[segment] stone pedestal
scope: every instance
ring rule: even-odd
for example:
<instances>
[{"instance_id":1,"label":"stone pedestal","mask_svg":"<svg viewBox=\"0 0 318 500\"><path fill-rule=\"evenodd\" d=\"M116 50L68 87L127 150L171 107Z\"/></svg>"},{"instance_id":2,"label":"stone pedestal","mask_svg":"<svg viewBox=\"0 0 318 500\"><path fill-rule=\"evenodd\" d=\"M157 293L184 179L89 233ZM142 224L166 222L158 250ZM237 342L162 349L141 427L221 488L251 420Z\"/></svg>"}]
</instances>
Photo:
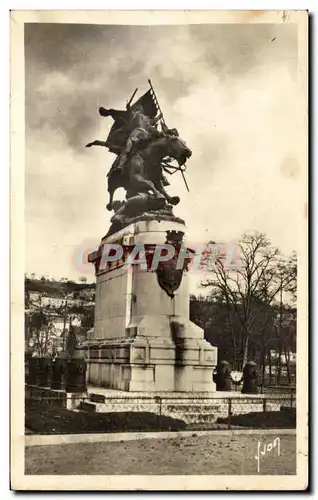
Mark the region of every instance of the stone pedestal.
<instances>
[{"instance_id":1,"label":"stone pedestal","mask_svg":"<svg viewBox=\"0 0 318 500\"><path fill-rule=\"evenodd\" d=\"M87 342L87 383L92 385L128 391L178 391L191 392L214 391L213 370L217 362L217 349L204 340L203 330L189 320L189 307L188 276L184 271L181 284L171 298L159 285L156 272L144 269L137 265L124 265L128 255L118 261L110 263L105 269L100 270L97 265L104 243L114 243L133 246L137 244L152 245L165 243L167 231L185 231L184 225L175 222L163 221L142 221L131 225L107 238L103 238L99 252L90 255L90 261L96 264L96 299L94 328Z\"/></svg>"}]
</instances>

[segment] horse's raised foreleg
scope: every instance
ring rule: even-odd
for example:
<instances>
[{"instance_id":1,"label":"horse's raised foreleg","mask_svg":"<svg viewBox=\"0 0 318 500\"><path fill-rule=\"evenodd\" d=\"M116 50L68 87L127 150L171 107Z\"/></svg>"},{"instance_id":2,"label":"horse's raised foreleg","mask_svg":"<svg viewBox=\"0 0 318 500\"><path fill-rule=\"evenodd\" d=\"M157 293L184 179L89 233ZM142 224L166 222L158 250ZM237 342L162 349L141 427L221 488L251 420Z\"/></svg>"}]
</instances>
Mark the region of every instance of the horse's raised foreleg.
<instances>
[{"instance_id":1,"label":"horse's raised foreleg","mask_svg":"<svg viewBox=\"0 0 318 500\"><path fill-rule=\"evenodd\" d=\"M156 189L164 196L168 203L173 204L171 205L176 205L180 202L180 198L178 196L174 196L172 197L168 194L163 185L161 180L155 182Z\"/></svg>"},{"instance_id":2,"label":"horse's raised foreleg","mask_svg":"<svg viewBox=\"0 0 318 500\"><path fill-rule=\"evenodd\" d=\"M109 198L109 202L107 203L106 208L109 212L110 211L114 208L112 208L114 192L115 192L115 189L110 190L108 187Z\"/></svg>"},{"instance_id":3,"label":"horse's raised foreleg","mask_svg":"<svg viewBox=\"0 0 318 500\"><path fill-rule=\"evenodd\" d=\"M107 174L108 187L107 187L109 195L109 201L106 207L109 211L113 210L113 197L115 192L118 188L123 187L125 188L126 182L125 184L125 180L122 175L122 171L116 168L116 162L118 162L118 158L116 158L115 162L114 162L108 175Z\"/></svg>"},{"instance_id":4,"label":"horse's raised foreleg","mask_svg":"<svg viewBox=\"0 0 318 500\"><path fill-rule=\"evenodd\" d=\"M92 142L91 142L86 145L86 147L96 146L100 146L107 147L107 146L105 141L96 140Z\"/></svg>"},{"instance_id":5,"label":"horse's raised foreleg","mask_svg":"<svg viewBox=\"0 0 318 500\"><path fill-rule=\"evenodd\" d=\"M145 178L144 166L144 162L140 155L138 154L131 158L130 166L128 164L129 180L128 186L129 193L133 193L136 194L142 192L146 192L152 191L155 196L159 199L164 197L156 187L155 183L151 180L149 178Z\"/></svg>"}]
</instances>

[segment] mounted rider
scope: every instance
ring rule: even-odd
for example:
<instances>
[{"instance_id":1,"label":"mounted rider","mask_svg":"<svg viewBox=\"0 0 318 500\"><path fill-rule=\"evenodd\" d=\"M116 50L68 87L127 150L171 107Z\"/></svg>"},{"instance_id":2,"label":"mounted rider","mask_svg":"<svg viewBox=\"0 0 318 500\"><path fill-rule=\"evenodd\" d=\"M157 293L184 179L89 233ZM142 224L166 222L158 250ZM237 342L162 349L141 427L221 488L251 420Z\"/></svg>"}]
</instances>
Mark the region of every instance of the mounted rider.
<instances>
[{"instance_id":1,"label":"mounted rider","mask_svg":"<svg viewBox=\"0 0 318 500\"><path fill-rule=\"evenodd\" d=\"M114 122L104 145L117 156L108 174L108 176L116 170L123 170L127 164L127 161L132 154L145 147L150 141L164 136L165 134L178 136L177 130L168 128L165 123L160 109L158 109L158 103L154 100L154 96L152 92L148 91L133 104L131 103L138 89L136 89L126 106L126 110L106 109L100 106L99 111L101 116L105 117L109 116L113 118ZM162 173L162 181L165 186L170 184ZM161 131L157 128L159 121L161 125Z\"/></svg>"},{"instance_id":2,"label":"mounted rider","mask_svg":"<svg viewBox=\"0 0 318 500\"><path fill-rule=\"evenodd\" d=\"M127 161L131 153L143 148L146 144L155 139L162 137L165 134L157 129L157 123L161 117L156 118L156 119L148 117L144 112L141 104L140 107L135 110L130 110L131 115L130 126L131 131L128 137L125 147L120 156L120 159L118 164L118 168L123 168Z\"/></svg>"}]
</instances>

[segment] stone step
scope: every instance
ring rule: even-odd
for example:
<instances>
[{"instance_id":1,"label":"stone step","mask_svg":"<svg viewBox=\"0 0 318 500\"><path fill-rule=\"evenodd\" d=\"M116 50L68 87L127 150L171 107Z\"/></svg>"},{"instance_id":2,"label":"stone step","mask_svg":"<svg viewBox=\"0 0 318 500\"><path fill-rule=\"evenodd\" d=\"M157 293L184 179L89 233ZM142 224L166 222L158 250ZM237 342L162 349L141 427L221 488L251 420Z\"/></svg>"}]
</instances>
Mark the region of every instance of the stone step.
<instances>
[{"instance_id":1,"label":"stone step","mask_svg":"<svg viewBox=\"0 0 318 500\"><path fill-rule=\"evenodd\" d=\"M132 411L136 412L141 411L148 411L154 413L160 413L160 405L153 402L138 402L126 401L115 402L106 400L105 403L96 402L94 405L97 412L115 412ZM213 412L216 414L228 414L228 404L211 405L183 404L170 404L162 403L161 408L161 412L166 414L173 413L193 413L204 414ZM247 413L254 411L263 411L263 405L261 403L256 405L251 404L232 404L232 414ZM280 411L280 405L267 403L266 408L267 411Z\"/></svg>"},{"instance_id":2,"label":"stone step","mask_svg":"<svg viewBox=\"0 0 318 500\"><path fill-rule=\"evenodd\" d=\"M227 405L201 405L183 404L179 405L179 404L172 405L168 404L164 404L163 406L162 404L162 410L172 412L176 412L181 411L185 413L211 413L212 411L217 412L219 412L227 408Z\"/></svg>"},{"instance_id":3,"label":"stone step","mask_svg":"<svg viewBox=\"0 0 318 500\"><path fill-rule=\"evenodd\" d=\"M97 413L98 412L104 413L117 412L126 412L130 411L135 412L144 412L159 413L160 409L159 410L159 405L155 404L142 404L125 402L115 403L111 403L107 401L104 403L95 403Z\"/></svg>"},{"instance_id":4,"label":"stone step","mask_svg":"<svg viewBox=\"0 0 318 500\"><path fill-rule=\"evenodd\" d=\"M95 403L105 403L105 396L101 394L95 393L90 393L89 396L90 401L91 401Z\"/></svg>"},{"instance_id":5,"label":"stone step","mask_svg":"<svg viewBox=\"0 0 318 500\"><path fill-rule=\"evenodd\" d=\"M96 405L92 403L82 401L79 405L78 408L79 410L92 413L92 412L96 412Z\"/></svg>"},{"instance_id":6,"label":"stone step","mask_svg":"<svg viewBox=\"0 0 318 500\"><path fill-rule=\"evenodd\" d=\"M218 418L227 417L229 409L228 406L229 399L223 392L213 398L196 394L192 396L191 395L181 394L175 397L171 394L149 395L137 393L99 393L96 389L88 394L90 402L83 403L79 408L81 411L105 413L136 412L149 412L155 414L160 414L182 420L189 424L196 423L206 424L215 423ZM259 412L263 411L263 398L255 396L243 397L234 397L230 399L232 404L231 410L232 415L244 414L252 412ZM278 401L276 402L266 402L266 411L279 411L284 402Z\"/></svg>"},{"instance_id":7,"label":"stone step","mask_svg":"<svg viewBox=\"0 0 318 500\"><path fill-rule=\"evenodd\" d=\"M160 414L181 420L188 424L200 423L205 424L215 423L217 419L228 416L228 405L221 405L212 407L207 405L200 407L196 405L162 405ZM97 403L81 402L78 408L80 411L91 412L109 413L132 412L148 412L159 415L160 411L159 405L149 404L130 404L123 402L116 404L110 403L106 401L105 403ZM251 407L247 404L240 407L232 406L232 415L244 414L253 411L264 411L261 404ZM279 405L267 405L267 411L279 411Z\"/></svg>"},{"instance_id":8,"label":"stone step","mask_svg":"<svg viewBox=\"0 0 318 500\"><path fill-rule=\"evenodd\" d=\"M141 404L131 403L123 403L117 404L106 402L104 403L95 403L97 413L98 412L106 413L113 412L124 412L126 411L160 413L160 406L157 404L149 404L145 403ZM227 413L227 406L216 405L212 406L204 405L206 406L192 405L161 405L161 413L168 415L174 413L185 414L189 413L194 414L209 414L212 412L219 414Z\"/></svg>"},{"instance_id":9,"label":"stone step","mask_svg":"<svg viewBox=\"0 0 318 500\"><path fill-rule=\"evenodd\" d=\"M89 398L91 402L110 405L144 405L159 406L161 404L162 407L168 405L185 406L192 406L194 405L198 407L207 406L213 406L228 405L228 402L225 400L203 400L205 401L191 399L187 400L171 399L163 399L160 401L156 400L153 398L144 398L146 399L138 398L108 398L101 395L95 394L90 394Z\"/></svg>"},{"instance_id":10,"label":"stone step","mask_svg":"<svg viewBox=\"0 0 318 500\"><path fill-rule=\"evenodd\" d=\"M170 417L182 420L186 423L188 424L199 423L215 423L218 417L219 419L220 415L220 414L211 413L199 414L195 412L194 413L188 412L190 413L180 414L176 412L174 413L169 413Z\"/></svg>"}]
</instances>

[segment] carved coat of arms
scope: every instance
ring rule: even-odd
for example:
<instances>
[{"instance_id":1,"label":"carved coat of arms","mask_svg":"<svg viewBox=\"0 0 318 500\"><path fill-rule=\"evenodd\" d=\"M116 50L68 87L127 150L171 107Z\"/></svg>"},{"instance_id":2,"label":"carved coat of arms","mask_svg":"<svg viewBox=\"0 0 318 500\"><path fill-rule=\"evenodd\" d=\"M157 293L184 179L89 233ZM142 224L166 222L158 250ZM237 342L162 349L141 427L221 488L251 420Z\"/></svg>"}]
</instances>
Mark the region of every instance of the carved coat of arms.
<instances>
[{"instance_id":1,"label":"carved coat of arms","mask_svg":"<svg viewBox=\"0 0 318 500\"><path fill-rule=\"evenodd\" d=\"M180 249L182 245L182 240L184 233L180 231L167 231L166 242L164 243L168 244L173 245L175 249L174 256L170 260L166 261L159 261L156 271L158 282L161 288L172 298L174 297L174 292L180 287L182 279L184 268L183 264L179 269L177 265L179 254Z\"/></svg>"}]
</instances>

